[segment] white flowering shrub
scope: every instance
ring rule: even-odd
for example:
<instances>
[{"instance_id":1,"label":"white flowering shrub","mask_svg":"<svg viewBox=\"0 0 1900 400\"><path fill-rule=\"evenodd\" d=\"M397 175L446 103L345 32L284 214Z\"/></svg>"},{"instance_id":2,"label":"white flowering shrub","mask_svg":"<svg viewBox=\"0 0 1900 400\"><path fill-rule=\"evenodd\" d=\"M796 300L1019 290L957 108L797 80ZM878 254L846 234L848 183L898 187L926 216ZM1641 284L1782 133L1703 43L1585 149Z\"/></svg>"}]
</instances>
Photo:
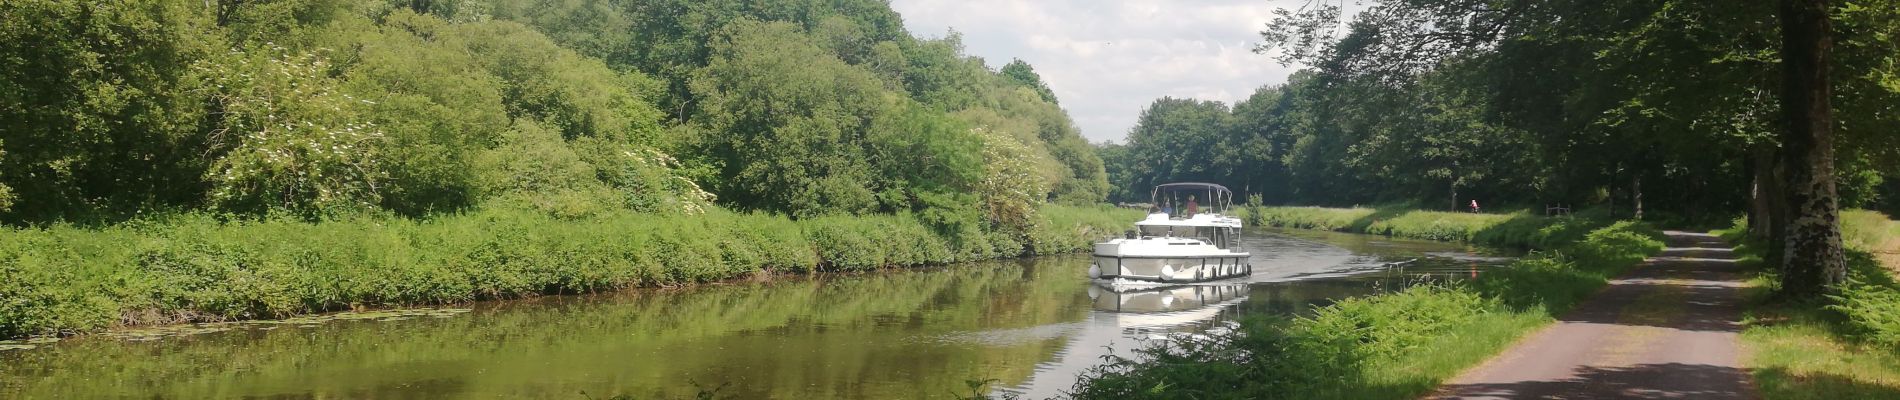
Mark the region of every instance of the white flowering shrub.
<instances>
[{"instance_id":1,"label":"white flowering shrub","mask_svg":"<svg viewBox=\"0 0 1900 400\"><path fill-rule=\"evenodd\" d=\"M208 172L207 180L214 184L209 196L213 205L227 211L254 213L282 212L314 218L348 211L372 209L380 199L379 188L388 175L377 161L385 138L375 125L359 120L358 107L372 103L336 90L337 80L328 75L329 63L318 53L293 53L279 46L267 50L229 53L230 59L198 66L215 86L213 128L209 137L213 151L223 151Z\"/></svg>"},{"instance_id":2,"label":"white flowering shrub","mask_svg":"<svg viewBox=\"0 0 1900 400\"><path fill-rule=\"evenodd\" d=\"M1034 157L1028 157L1032 150L1011 136L991 129L977 128L976 132L983 140L984 176L977 186L986 216L994 226L1024 229L1033 223L1035 214L1045 195L1050 189L1050 181L1038 175Z\"/></svg>"},{"instance_id":3,"label":"white flowering shrub","mask_svg":"<svg viewBox=\"0 0 1900 400\"><path fill-rule=\"evenodd\" d=\"M677 212L689 214L700 214L712 207L715 196L679 173L680 163L676 158L662 151L648 147L633 145L612 145L602 144L592 162L599 170L600 177L617 191L623 199L626 206L634 210L652 212Z\"/></svg>"},{"instance_id":4,"label":"white flowering shrub","mask_svg":"<svg viewBox=\"0 0 1900 400\"><path fill-rule=\"evenodd\" d=\"M6 211L10 209L12 205L14 196L9 187L3 184L0 184L0 211ZM0 142L0 157L5 157L4 146L3 148L4 142Z\"/></svg>"}]
</instances>

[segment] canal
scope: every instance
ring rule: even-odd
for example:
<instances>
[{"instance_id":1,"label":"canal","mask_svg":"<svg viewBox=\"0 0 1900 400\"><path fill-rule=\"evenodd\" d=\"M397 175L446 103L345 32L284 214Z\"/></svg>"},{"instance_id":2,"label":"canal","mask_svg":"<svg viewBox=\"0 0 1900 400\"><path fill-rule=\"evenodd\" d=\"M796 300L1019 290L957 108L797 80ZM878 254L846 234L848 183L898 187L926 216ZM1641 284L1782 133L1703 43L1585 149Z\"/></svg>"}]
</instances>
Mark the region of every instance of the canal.
<instances>
[{"instance_id":1,"label":"canal","mask_svg":"<svg viewBox=\"0 0 1900 400\"><path fill-rule=\"evenodd\" d=\"M1040 398L1058 395L1110 348L1125 352L1151 338L1218 328L1244 314L1294 314L1339 298L1375 293L1426 278L1467 278L1510 260L1495 253L1457 244L1400 240L1365 235L1264 229L1250 231L1243 244L1254 256L1255 275L1241 280L1131 292L1107 291L1086 279L1087 256L1059 256L863 274L820 275L763 281L481 303L455 308L341 314L281 321L199 325L123 331L0 350L0 398L555 398L690 398L706 392L721 398L946 398L969 393L966 380L996 380L999 390Z\"/></svg>"}]
</instances>

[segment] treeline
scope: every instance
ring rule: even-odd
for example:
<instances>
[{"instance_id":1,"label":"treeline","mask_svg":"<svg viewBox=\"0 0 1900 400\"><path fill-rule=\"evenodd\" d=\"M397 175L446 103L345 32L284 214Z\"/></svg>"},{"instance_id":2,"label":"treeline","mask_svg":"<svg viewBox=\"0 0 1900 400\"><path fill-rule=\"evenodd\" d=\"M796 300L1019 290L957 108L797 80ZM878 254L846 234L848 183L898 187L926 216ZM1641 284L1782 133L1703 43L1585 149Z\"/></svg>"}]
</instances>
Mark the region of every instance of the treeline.
<instances>
[{"instance_id":1,"label":"treeline","mask_svg":"<svg viewBox=\"0 0 1900 400\"><path fill-rule=\"evenodd\" d=\"M1846 280L1839 211L1841 207L1900 208L1893 176L1900 173L1900 61L1900 2L1886 0L1835 5L1825 0L1788 0L1744 4L1698 0L1646 1L1499 1L1404 0L1377 3L1346 21L1337 3L1319 2L1283 12L1264 29L1259 50L1313 66L1312 72L1263 91L1231 111L1218 104L1164 99L1146 111L1125 148L1105 147L1122 192L1156 180L1203 179L1237 184L1253 192L1252 175L1282 176L1283 193L1260 192L1272 201L1338 204L1408 200L1450 209L1475 198L1490 204L1601 206L1640 218L1660 210L1696 221L1716 221L1747 213L1752 235L1776 244L1768 257L1783 268L1782 290L1791 297L1810 297ZM1214 160L1228 151L1255 154L1251 159Z\"/></svg>"},{"instance_id":2,"label":"treeline","mask_svg":"<svg viewBox=\"0 0 1900 400\"><path fill-rule=\"evenodd\" d=\"M963 52L957 35L925 40L907 34L898 15L883 1L735 1L635 0L554 2L519 0L417 1L378 0L170 1L82 2L29 0L0 3L0 222L13 225L112 223L158 213L205 212L237 219L276 215L319 221L364 215L421 218L482 208L524 208L560 218L582 219L619 211L696 212L713 206L807 217L831 214L910 213L947 232L1033 224L1037 203L1098 203L1108 192L1102 164L1029 66L1019 61L998 72Z\"/></svg>"},{"instance_id":3,"label":"treeline","mask_svg":"<svg viewBox=\"0 0 1900 400\"><path fill-rule=\"evenodd\" d=\"M1109 169L1116 200L1145 200L1147 186L1165 181L1210 181L1261 196L1266 203L1340 205L1406 202L1444 210L1478 198L1483 205L1608 207L1627 217L1640 207L1646 214L1721 221L1748 210L1756 185L1775 183L1773 171L1787 119L1776 101L1784 93L1775 2L1740 4L1706 1L1558 1L1506 1L1495 7L1443 1L1394 1L1368 9L1347 26L1327 1L1291 13L1267 29L1263 47L1284 58L1313 65L1284 84L1265 86L1237 104L1162 98L1144 110L1125 143L1097 145ZM1883 1L1834 8L1833 94L1834 170L1841 206L1900 211L1900 94L1899 44L1900 4ZM1437 26L1416 21L1443 17Z\"/></svg>"}]
</instances>

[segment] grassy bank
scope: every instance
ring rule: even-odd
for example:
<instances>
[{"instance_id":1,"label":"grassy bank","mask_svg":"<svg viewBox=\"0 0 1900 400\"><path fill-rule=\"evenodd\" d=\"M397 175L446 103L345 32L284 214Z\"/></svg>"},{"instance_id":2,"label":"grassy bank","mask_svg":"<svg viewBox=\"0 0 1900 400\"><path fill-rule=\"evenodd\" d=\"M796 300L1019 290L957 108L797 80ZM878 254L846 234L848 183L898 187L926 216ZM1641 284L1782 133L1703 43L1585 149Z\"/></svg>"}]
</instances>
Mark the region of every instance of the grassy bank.
<instances>
[{"instance_id":1,"label":"grassy bank","mask_svg":"<svg viewBox=\"0 0 1900 400\"><path fill-rule=\"evenodd\" d=\"M1851 282L1828 299L1789 302L1772 298L1776 274L1761 261L1761 244L1746 242L1740 225L1722 232L1724 236L1748 244L1743 246L1744 261L1761 271L1752 290L1753 303L1742 336L1751 353L1747 363L1765 399L1789 399L1900 398L1900 284L1895 284L1894 271L1900 270L1900 224L1881 214L1868 211L1843 212L1843 232L1848 255Z\"/></svg>"},{"instance_id":2,"label":"grassy bank","mask_svg":"<svg viewBox=\"0 0 1900 400\"><path fill-rule=\"evenodd\" d=\"M1500 214L1427 211L1397 208L1249 207L1242 210L1242 217L1254 225L1373 234L1412 239L1465 242L1490 246L1529 249L1553 249L1579 240L1585 235L1608 224L1611 219L1601 215L1585 214L1562 217L1547 217L1520 211Z\"/></svg>"},{"instance_id":3,"label":"grassy bank","mask_svg":"<svg viewBox=\"0 0 1900 400\"><path fill-rule=\"evenodd\" d=\"M357 308L460 302L548 294L591 292L637 286L666 286L732 279L760 273L863 270L892 266L915 266L1086 250L1092 241L1118 232L1139 213L1104 207L1046 206L1037 222L1025 232L986 232L972 229L953 234L939 234L914 218L903 216L823 217L795 221L779 216L714 211L700 215L616 214L582 220L555 219L535 212L487 211L430 220L368 219L316 223L277 221L225 223L206 216L183 216L102 228L56 227L0 230L0 300L0 337L75 334L119 326L280 317Z\"/></svg>"},{"instance_id":4,"label":"grassy bank","mask_svg":"<svg viewBox=\"0 0 1900 400\"><path fill-rule=\"evenodd\" d=\"M1547 323L1623 271L1662 248L1659 233L1641 224L1626 222L1609 223L1580 218L1546 219L1521 215L1487 215L1360 209L1264 208L1248 217L1270 225L1379 233L1402 237L1498 241L1548 249L1470 281L1426 283L1383 295L1347 299L1292 320L1247 320L1233 333L1202 338L1182 337L1161 345L1138 350L1139 356L1116 358L1086 374L1073 390L1077 398L1333 398L1337 399L1412 398L1428 392L1444 380L1502 350L1520 336Z\"/></svg>"}]
</instances>

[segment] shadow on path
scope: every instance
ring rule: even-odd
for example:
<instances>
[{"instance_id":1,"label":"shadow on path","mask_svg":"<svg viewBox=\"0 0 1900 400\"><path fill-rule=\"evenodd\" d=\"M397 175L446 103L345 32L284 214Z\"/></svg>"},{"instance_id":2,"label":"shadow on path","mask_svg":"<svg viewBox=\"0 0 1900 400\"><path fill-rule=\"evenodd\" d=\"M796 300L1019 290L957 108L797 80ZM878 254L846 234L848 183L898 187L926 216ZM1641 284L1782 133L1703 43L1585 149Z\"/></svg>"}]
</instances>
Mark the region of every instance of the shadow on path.
<instances>
[{"instance_id":1,"label":"shadow on path","mask_svg":"<svg viewBox=\"0 0 1900 400\"><path fill-rule=\"evenodd\" d=\"M1568 380L1448 385L1443 391L1453 398L1480 399L1494 398L1501 399L1559 398L1564 399L1715 399L1746 398L1751 394L1743 391L1748 385L1746 371L1736 368L1702 365L1669 363L1665 364L1643 364L1625 367L1583 367L1575 372L1576 377Z\"/></svg>"}]
</instances>

